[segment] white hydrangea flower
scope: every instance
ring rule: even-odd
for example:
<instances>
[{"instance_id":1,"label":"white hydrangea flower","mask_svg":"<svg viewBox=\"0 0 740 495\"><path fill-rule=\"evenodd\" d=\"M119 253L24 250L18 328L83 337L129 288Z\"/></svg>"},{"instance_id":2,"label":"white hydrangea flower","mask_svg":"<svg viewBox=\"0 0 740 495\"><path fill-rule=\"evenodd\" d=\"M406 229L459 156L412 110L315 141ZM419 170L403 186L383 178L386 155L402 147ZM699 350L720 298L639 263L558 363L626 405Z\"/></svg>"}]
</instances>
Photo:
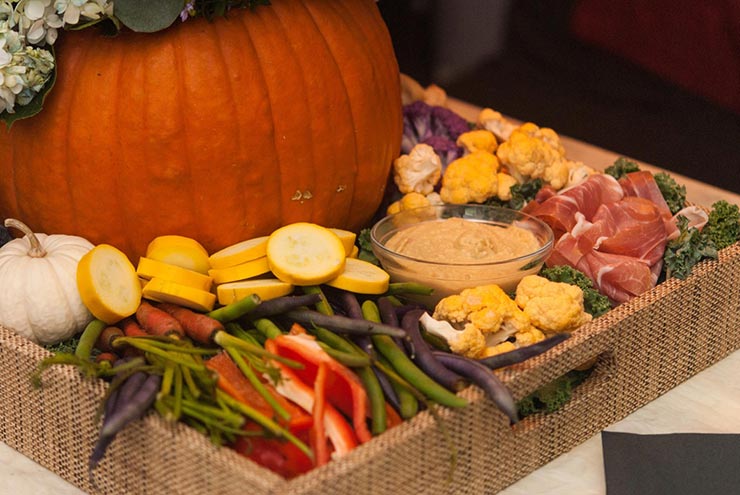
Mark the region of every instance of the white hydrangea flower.
<instances>
[{"instance_id":1,"label":"white hydrangea flower","mask_svg":"<svg viewBox=\"0 0 740 495\"><path fill-rule=\"evenodd\" d=\"M26 105L41 90L50 77L54 67L54 59L50 52L42 48L26 46L25 40L19 32L13 29L8 20L0 21L0 112L15 113L15 104Z\"/></svg>"},{"instance_id":2,"label":"white hydrangea flower","mask_svg":"<svg viewBox=\"0 0 740 495\"><path fill-rule=\"evenodd\" d=\"M75 25L79 23L81 18L88 20L97 20L104 16L111 15L113 10L113 2L108 0L54 0L54 7L58 15L61 13L64 24L69 25Z\"/></svg>"}]
</instances>

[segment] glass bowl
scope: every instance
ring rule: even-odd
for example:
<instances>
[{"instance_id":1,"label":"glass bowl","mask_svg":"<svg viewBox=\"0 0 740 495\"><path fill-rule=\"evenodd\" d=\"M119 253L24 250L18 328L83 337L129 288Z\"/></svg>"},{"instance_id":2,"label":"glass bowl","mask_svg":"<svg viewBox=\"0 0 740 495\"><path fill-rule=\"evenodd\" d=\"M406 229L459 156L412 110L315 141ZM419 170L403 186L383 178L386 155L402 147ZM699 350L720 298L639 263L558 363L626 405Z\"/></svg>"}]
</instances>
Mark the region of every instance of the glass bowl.
<instances>
[{"instance_id":1,"label":"glass bowl","mask_svg":"<svg viewBox=\"0 0 740 495\"><path fill-rule=\"evenodd\" d=\"M530 215L508 208L476 204L462 205L437 205L407 210L385 217L373 226L370 233L373 251L393 282L417 282L434 288L432 296L416 298L431 308L442 298L472 287L497 283L504 291L513 293L519 281L526 275L538 273L553 247L554 237L552 230L546 223Z\"/></svg>"}]
</instances>

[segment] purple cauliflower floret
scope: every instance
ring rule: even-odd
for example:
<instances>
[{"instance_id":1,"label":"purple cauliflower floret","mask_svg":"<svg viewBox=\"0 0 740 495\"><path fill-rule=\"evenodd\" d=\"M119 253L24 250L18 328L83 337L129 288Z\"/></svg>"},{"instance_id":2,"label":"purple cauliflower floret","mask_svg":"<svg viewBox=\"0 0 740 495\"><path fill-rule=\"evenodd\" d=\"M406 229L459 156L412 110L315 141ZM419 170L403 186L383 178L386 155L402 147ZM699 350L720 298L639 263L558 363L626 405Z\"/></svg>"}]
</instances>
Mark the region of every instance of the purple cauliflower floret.
<instances>
[{"instance_id":1,"label":"purple cauliflower floret","mask_svg":"<svg viewBox=\"0 0 740 495\"><path fill-rule=\"evenodd\" d=\"M402 154L408 154L417 143L427 142L432 136L441 136L455 142L460 134L467 132L470 128L466 120L447 108L439 106L431 106L420 100L404 106L403 110L404 130L401 149Z\"/></svg>"},{"instance_id":2,"label":"purple cauliflower floret","mask_svg":"<svg viewBox=\"0 0 740 495\"><path fill-rule=\"evenodd\" d=\"M450 138L452 141L456 141L460 134L464 133L470 130L470 126L466 120L448 108L439 106L432 107L432 131L434 135L443 135Z\"/></svg>"},{"instance_id":3,"label":"purple cauliflower floret","mask_svg":"<svg viewBox=\"0 0 740 495\"><path fill-rule=\"evenodd\" d=\"M442 164L442 173L446 170L447 165L462 155L463 149L457 145L455 141L447 137L439 135L433 135L422 142L430 146L431 146L439 157Z\"/></svg>"}]
</instances>

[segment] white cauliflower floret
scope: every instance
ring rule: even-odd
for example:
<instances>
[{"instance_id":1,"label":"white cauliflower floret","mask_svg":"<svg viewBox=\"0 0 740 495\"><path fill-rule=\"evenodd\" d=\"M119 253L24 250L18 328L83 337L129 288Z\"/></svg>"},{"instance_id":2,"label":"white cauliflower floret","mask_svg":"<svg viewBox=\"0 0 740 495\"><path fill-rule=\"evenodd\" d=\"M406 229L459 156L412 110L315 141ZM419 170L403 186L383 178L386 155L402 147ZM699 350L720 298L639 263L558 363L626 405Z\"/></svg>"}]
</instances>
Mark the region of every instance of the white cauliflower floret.
<instances>
[{"instance_id":1,"label":"white cauliflower floret","mask_svg":"<svg viewBox=\"0 0 740 495\"><path fill-rule=\"evenodd\" d=\"M484 108L479 114L477 121L477 127L491 131L499 141L504 141L508 140L511 134L517 126L515 123L511 122L501 115L502 114L490 108Z\"/></svg>"},{"instance_id":2,"label":"white cauliflower floret","mask_svg":"<svg viewBox=\"0 0 740 495\"><path fill-rule=\"evenodd\" d=\"M515 300L534 326L545 332L562 332L574 329L590 321L593 317L584 310L583 297L583 292L578 286L552 281L536 275L530 275L523 278L517 287Z\"/></svg>"},{"instance_id":3,"label":"white cauliflower floret","mask_svg":"<svg viewBox=\"0 0 740 495\"><path fill-rule=\"evenodd\" d=\"M413 192L420 193L425 195L433 192L435 186L442 176L442 167L441 160L432 147L426 144L420 143L414 146L409 154L399 156L394 162L393 168L394 172L394 180L400 192L404 194Z\"/></svg>"},{"instance_id":4,"label":"white cauliflower floret","mask_svg":"<svg viewBox=\"0 0 740 495\"><path fill-rule=\"evenodd\" d=\"M462 355L473 358L476 358L484 352L486 347L486 341L484 335L478 328L473 325L467 325L461 330L455 328L447 321L441 321L435 319L426 312L420 318L420 323L424 328L429 333L445 340L453 353Z\"/></svg>"}]
</instances>

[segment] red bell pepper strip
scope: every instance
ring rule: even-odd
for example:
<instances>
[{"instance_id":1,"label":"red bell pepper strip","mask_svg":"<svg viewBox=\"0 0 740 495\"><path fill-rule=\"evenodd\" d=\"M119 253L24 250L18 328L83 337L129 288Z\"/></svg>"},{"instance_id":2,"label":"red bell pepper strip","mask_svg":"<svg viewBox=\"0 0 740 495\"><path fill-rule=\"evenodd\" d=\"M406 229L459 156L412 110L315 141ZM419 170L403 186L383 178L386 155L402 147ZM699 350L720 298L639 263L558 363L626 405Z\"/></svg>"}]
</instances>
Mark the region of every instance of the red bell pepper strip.
<instances>
[{"instance_id":1,"label":"red bell pepper strip","mask_svg":"<svg viewBox=\"0 0 740 495\"><path fill-rule=\"evenodd\" d=\"M303 381L308 384L313 384L316 380L319 365L323 363L327 365L328 374L326 379L327 401L352 419L352 423L358 440L363 443L373 439L367 424L367 419L370 413L369 408L369 399L360 379L354 372L334 359L321 348L313 336L306 334L294 334L292 335L281 335L267 341L271 343L272 352L299 362L303 364L304 368L300 370L295 370L295 374Z\"/></svg>"},{"instance_id":2,"label":"red bell pepper strip","mask_svg":"<svg viewBox=\"0 0 740 495\"><path fill-rule=\"evenodd\" d=\"M344 455L350 451L358 445L358 440L350 424L338 410L319 396L320 404L316 408L317 397L314 389L301 380L294 369L288 367L278 362L273 361L273 365L280 369L281 378L279 383L274 384L276 391L308 412L320 412L323 408L323 420L322 425L316 428L318 418L314 418L314 433L317 442L321 440L317 432L323 427L325 431L325 436L329 438L336 455ZM273 338L265 341L265 348L272 353L277 353L278 347ZM325 390L324 377L319 377L319 386ZM319 459L320 452L314 452L318 463L329 459ZM331 370L326 366L327 371Z\"/></svg>"},{"instance_id":3,"label":"red bell pepper strip","mask_svg":"<svg viewBox=\"0 0 740 495\"><path fill-rule=\"evenodd\" d=\"M330 458L329 446L327 440L325 425L326 397L326 385L327 369L326 365L322 364L319 367L314 385L314 391L315 399L313 404L312 415L314 419L314 426L311 431L311 441L317 466L323 465L329 462Z\"/></svg>"},{"instance_id":4,"label":"red bell pepper strip","mask_svg":"<svg viewBox=\"0 0 740 495\"><path fill-rule=\"evenodd\" d=\"M217 386L233 398L252 407L268 417L275 416L273 409L251 384L234 362L224 351L206 360L206 366L218 374ZM266 384L268 391L291 415L286 425L284 421L277 421L285 426L292 432L305 430L313 424L313 418L301 408L287 400L270 385Z\"/></svg>"}]
</instances>

